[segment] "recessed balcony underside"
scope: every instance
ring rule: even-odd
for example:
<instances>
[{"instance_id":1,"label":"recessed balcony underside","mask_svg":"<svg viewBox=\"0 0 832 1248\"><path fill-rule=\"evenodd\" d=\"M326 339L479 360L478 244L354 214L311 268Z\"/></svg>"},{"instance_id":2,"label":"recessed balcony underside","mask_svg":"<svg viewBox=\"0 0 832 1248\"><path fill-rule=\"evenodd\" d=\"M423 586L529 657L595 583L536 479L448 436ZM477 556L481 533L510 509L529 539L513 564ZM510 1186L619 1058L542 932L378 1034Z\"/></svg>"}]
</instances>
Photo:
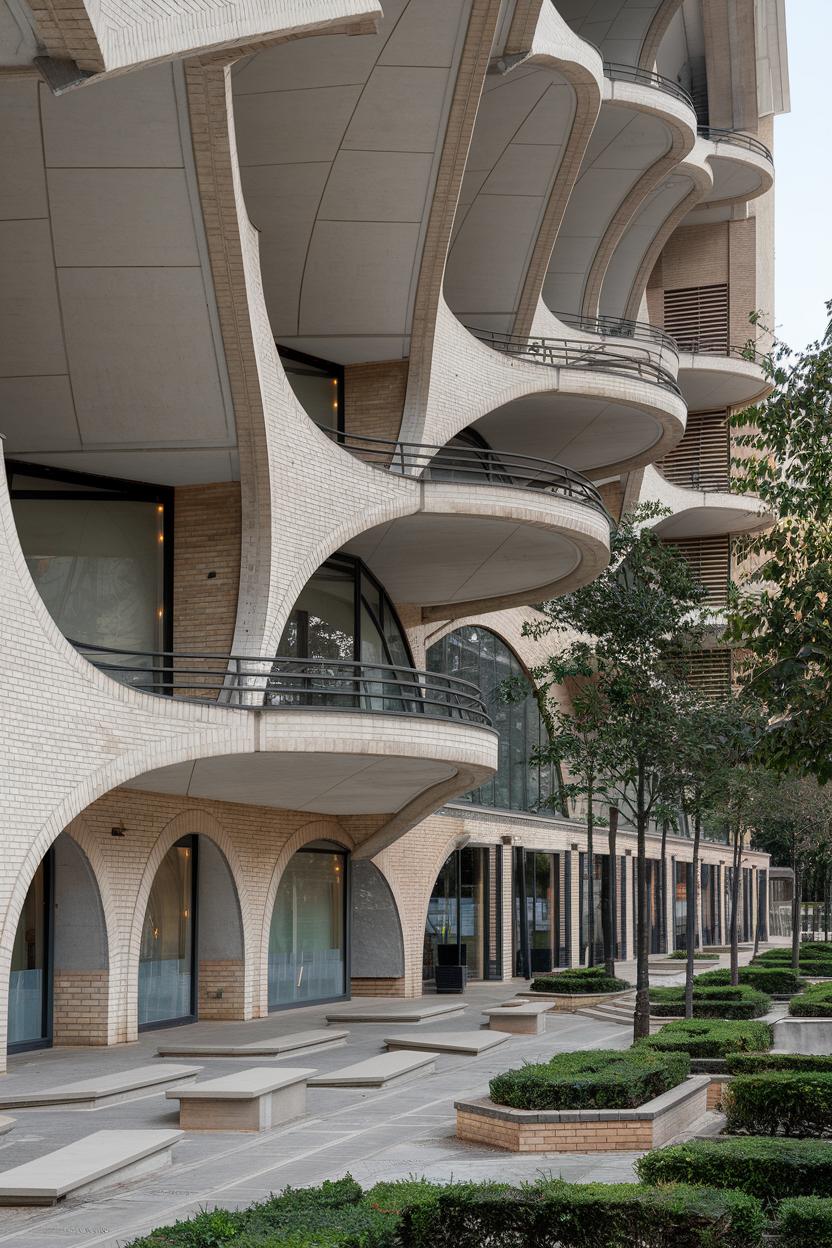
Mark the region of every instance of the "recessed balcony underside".
<instances>
[{"instance_id":1,"label":"recessed balcony underside","mask_svg":"<svg viewBox=\"0 0 832 1248\"><path fill-rule=\"evenodd\" d=\"M346 551L362 558L396 601L421 604L426 617L443 618L467 614L472 610L527 603L587 584L605 567L609 557L609 523L603 512L535 490L518 490L504 486L461 486L457 483L425 482L424 510L372 529L347 544Z\"/></svg>"},{"instance_id":2,"label":"recessed balcony underside","mask_svg":"<svg viewBox=\"0 0 832 1248\"><path fill-rule=\"evenodd\" d=\"M678 383L684 399L690 411L703 411L745 407L763 398L771 389L761 365L755 361L742 359L739 348L730 355L680 353Z\"/></svg>"},{"instance_id":3,"label":"recessed balcony underside","mask_svg":"<svg viewBox=\"0 0 832 1248\"><path fill-rule=\"evenodd\" d=\"M680 485L669 479L651 465L645 470L642 496L662 503L672 514L660 519L655 526L656 532L668 539L718 536L728 534L735 535L752 532L768 527L773 520L758 497L731 492L727 489L705 490Z\"/></svg>"}]
</instances>

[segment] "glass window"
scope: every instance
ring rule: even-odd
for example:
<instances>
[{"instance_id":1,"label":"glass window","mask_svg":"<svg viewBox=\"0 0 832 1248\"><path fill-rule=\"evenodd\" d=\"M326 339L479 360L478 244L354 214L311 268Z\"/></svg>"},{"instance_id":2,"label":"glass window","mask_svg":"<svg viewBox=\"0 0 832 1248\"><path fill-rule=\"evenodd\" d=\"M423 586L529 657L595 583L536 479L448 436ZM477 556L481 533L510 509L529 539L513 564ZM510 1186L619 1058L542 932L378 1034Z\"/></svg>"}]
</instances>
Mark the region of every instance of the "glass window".
<instances>
[{"instance_id":1,"label":"glass window","mask_svg":"<svg viewBox=\"0 0 832 1248\"><path fill-rule=\"evenodd\" d=\"M311 419L317 424L337 431L343 431L343 385L344 371L341 366L284 348L279 348L280 358L293 392Z\"/></svg>"},{"instance_id":2,"label":"glass window","mask_svg":"<svg viewBox=\"0 0 832 1248\"><path fill-rule=\"evenodd\" d=\"M196 838L187 837L168 850L157 872L150 893L142 933L139 972L139 1027L163 1022L189 1019L195 1012L194 928L196 892L195 850Z\"/></svg>"},{"instance_id":3,"label":"glass window","mask_svg":"<svg viewBox=\"0 0 832 1248\"><path fill-rule=\"evenodd\" d=\"M498 771L495 777L457 800L504 810L547 810L550 796L559 792L557 769L551 764L529 766L529 759L536 748L548 740L534 694L517 657L493 632L476 626L467 626L453 631L427 650L427 666L430 671L455 676L469 681L479 687L488 712L499 735ZM527 682L528 694L518 702L507 703L501 695L501 687L508 678Z\"/></svg>"},{"instance_id":4,"label":"glass window","mask_svg":"<svg viewBox=\"0 0 832 1248\"><path fill-rule=\"evenodd\" d=\"M346 993L346 969L345 936L346 856L341 852L303 850L296 853L287 865L279 884L270 926L268 970L269 1009L300 1002L334 998Z\"/></svg>"},{"instance_id":5,"label":"glass window","mask_svg":"<svg viewBox=\"0 0 832 1248\"><path fill-rule=\"evenodd\" d=\"M33 466L10 466L10 485L14 517L29 572L49 612L64 635L80 643L110 647L129 657L141 652L155 653L168 647L171 604L166 601L166 531L167 503L171 492L74 474L39 476ZM152 666L152 658L135 658L138 666Z\"/></svg>"},{"instance_id":6,"label":"glass window","mask_svg":"<svg viewBox=\"0 0 832 1248\"><path fill-rule=\"evenodd\" d=\"M432 980L438 962L440 946L464 946L464 956L470 978L481 979L487 976L486 951L491 925L495 920L495 915L490 913L488 864L488 850L478 847L466 847L451 854L438 874L429 900L423 947L423 979Z\"/></svg>"},{"instance_id":7,"label":"glass window","mask_svg":"<svg viewBox=\"0 0 832 1248\"><path fill-rule=\"evenodd\" d=\"M17 927L12 953L9 987L8 1020L8 1047L34 1047L49 1042L48 998L49 994L49 906L51 853L39 866L29 887Z\"/></svg>"}]
</instances>

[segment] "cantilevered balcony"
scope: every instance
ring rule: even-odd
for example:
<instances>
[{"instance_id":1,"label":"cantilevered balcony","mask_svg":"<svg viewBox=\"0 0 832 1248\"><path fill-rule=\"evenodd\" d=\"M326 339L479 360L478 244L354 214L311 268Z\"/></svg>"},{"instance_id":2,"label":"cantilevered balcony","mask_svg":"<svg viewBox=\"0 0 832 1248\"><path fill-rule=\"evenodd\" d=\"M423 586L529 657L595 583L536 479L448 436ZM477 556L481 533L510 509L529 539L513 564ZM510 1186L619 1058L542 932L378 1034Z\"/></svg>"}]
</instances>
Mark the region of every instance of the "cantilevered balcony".
<instances>
[{"instance_id":1,"label":"cantilevered balcony","mask_svg":"<svg viewBox=\"0 0 832 1248\"><path fill-rule=\"evenodd\" d=\"M597 489L577 471L541 458L494 449L460 437L443 446L398 442L327 431L346 451L379 470L417 481L421 492L418 510L368 530L345 544L344 552L363 559L395 601L419 605L424 619L444 619L510 605L523 605L565 592L591 581L609 561L610 520Z\"/></svg>"},{"instance_id":2,"label":"cantilevered balcony","mask_svg":"<svg viewBox=\"0 0 832 1248\"><path fill-rule=\"evenodd\" d=\"M703 198L703 205L734 204L753 199L765 193L773 185L774 165L771 150L756 137L737 130L700 125L697 130L698 137L705 145L713 175L713 187ZM701 208L691 217L693 221L716 219L712 208Z\"/></svg>"},{"instance_id":3,"label":"cantilevered balcony","mask_svg":"<svg viewBox=\"0 0 832 1248\"><path fill-rule=\"evenodd\" d=\"M750 346L722 345L712 340L680 336L677 340L679 348L679 387L690 411L741 409L761 400L772 390L764 366L764 358Z\"/></svg>"},{"instance_id":4,"label":"cantilevered balcony","mask_svg":"<svg viewBox=\"0 0 832 1248\"><path fill-rule=\"evenodd\" d=\"M565 339L545 337L523 337L477 329L470 332L489 347L514 357L551 368L587 370L612 374L659 386L676 395L681 392L672 371L656 361L656 352L646 345L646 341L657 344L669 340L669 336L642 323L617 321L613 317L575 317L582 326L607 326L597 331L601 335L628 340L612 347L603 341L595 343L588 339ZM617 325L618 333L611 332L609 326Z\"/></svg>"}]
</instances>

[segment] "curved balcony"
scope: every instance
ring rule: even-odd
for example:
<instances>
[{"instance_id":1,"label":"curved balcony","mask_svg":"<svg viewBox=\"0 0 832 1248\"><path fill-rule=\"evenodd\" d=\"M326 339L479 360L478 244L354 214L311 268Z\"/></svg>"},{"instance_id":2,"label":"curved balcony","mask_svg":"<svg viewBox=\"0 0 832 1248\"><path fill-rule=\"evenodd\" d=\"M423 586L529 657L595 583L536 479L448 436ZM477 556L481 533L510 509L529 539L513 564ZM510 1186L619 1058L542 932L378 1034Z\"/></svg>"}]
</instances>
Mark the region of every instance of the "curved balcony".
<instances>
[{"instance_id":1,"label":"curved balcony","mask_svg":"<svg viewBox=\"0 0 832 1248\"><path fill-rule=\"evenodd\" d=\"M627 82L661 91L673 97L688 106L691 110L695 111L694 102L688 91L675 81L654 71L640 67L604 60L603 65L604 76L613 81Z\"/></svg>"},{"instance_id":2,"label":"curved balcony","mask_svg":"<svg viewBox=\"0 0 832 1248\"><path fill-rule=\"evenodd\" d=\"M676 472L671 482L657 465L645 468L641 496L643 500L657 501L669 508L672 514L661 518L655 524L655 531L668 539L683 539L749 533L765 528L772 522L772 518L758 498L733 492L729 481L720 486L703 486L696 470L689 473L687 482Z\"/></svg>"},{"instance_id":3,"label":"curved balcony","mask_svg":"<svg viewBox=\"0 0 832 1248\"><path fill-rule=\"evenodd\" d=\"M736 130L707 126L697 126L697 132L699 137L718 144L724 142L736 146L742 147L749 151L761 156L773 165L773 155L768 147L755 137Z\"/></svg>"},{"instance_id":4,"label":"curved balcony","mask_svg":"<svg viewBox=\"0 0 832 1248\"><path fill-rule=\"evenodd\" d=\"M663 329L648 322L602 314L591 316L574 313L554 312L553 315L569 326L600 337L622 339L623 343L649 344L656 347L662 352L667 351L678 359L679 349L675 339Z\"/></svg>"},{"instance_id":5,"label":"curved balcony","mask_svg":"<svg viewBox=\"0 0 832 1248\"><path fill-rule=\"evenodd\" d=\"M596 488L578 472L542 458L478 446L413 444L327 431L345 450L379 470L416 480L420 487L419 510L366 531L345 544L344 551L363 560L395 601L420 605L423 619L446 619L503 606L523 605L569 591L591 581L608 562L611 519Z\"/></svg>"},{"instance_id":6,"label":"curved balcony","mask_svg":"<svg viewBox=\"0 0 832 1248\"><path fill-rule=\"evenodd\" d=\"M223 741L214 755L207 745L197 758L148 771L129 781L133 789L334 815L377 814L390 816L375 835L380 849L446 800L480 784L496 770L497 739L477 687L457 677L371 662L168 652L136 653L73 641L80 654L103 673L180 715L208 705L220 726L231 715L239 725L237 751L231 754Z\"/></svg>"},{"instance_id":7,"label":"curved balcony","mask_svg":"<svg viewBox=\"0 0 832 1248\"><path fill-rule=\"evenodd\" d=\"M471 329L471 333L484 344L511 356L552 368L582 369L613 374L659 386L676 395L681 393L675 378L669 370L656 363L651 352L645 349L628 352L611 350L604 342L594 343L577 339L573 340L545 337L523 337L481 329ZM609 318L580 318L594 324Z\"/></svg>"},{"instance_id":8,"label":"curved balcony","mask_svg":"<svg viewBox=\"0 0 832 1248\"><path fill-rule=\"evenodd\" d=\"M679 387L690 411L741 409L759 401L771 391L772 387L767 377L763 362L765 357L749 346L725 346L702 339L681 336L677 341L679 349Z\"/></svg>"},{"instance_id":9,"label":"curved balcony","mask_svg":"<svg viewBox=\"0 0 832 1248\"><path fill-rule=\"evenodd\" d=\"M697 130L698 146L705 153L713 175L713 186L704 196L700 205L691 213L690 222L697 223L721 219L729 205L748 201L762 195L772 186L774 178L774 165L771 150L757 138L740 131L700 125Z\"/></svg>"}]
</instances>

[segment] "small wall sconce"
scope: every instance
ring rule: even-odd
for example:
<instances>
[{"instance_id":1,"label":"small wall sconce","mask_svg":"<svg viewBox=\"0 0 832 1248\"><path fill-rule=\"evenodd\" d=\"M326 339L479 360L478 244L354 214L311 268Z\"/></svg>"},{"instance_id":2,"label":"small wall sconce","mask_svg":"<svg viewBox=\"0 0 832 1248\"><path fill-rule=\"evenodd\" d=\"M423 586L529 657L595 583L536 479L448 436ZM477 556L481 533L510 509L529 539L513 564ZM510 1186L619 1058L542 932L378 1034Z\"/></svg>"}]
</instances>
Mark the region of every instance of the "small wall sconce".
<instances>
[{"instance_id":1,"label":"small wall sconce","mask_svg":"<svg viewBox=\"0 0 832 1248\"><path fill-rule=\"evenodd\" d=\"M126 834L126 829L122 820L119 825L111 827L111 837L123 838Z\"/></svg>"}]
</instances>

